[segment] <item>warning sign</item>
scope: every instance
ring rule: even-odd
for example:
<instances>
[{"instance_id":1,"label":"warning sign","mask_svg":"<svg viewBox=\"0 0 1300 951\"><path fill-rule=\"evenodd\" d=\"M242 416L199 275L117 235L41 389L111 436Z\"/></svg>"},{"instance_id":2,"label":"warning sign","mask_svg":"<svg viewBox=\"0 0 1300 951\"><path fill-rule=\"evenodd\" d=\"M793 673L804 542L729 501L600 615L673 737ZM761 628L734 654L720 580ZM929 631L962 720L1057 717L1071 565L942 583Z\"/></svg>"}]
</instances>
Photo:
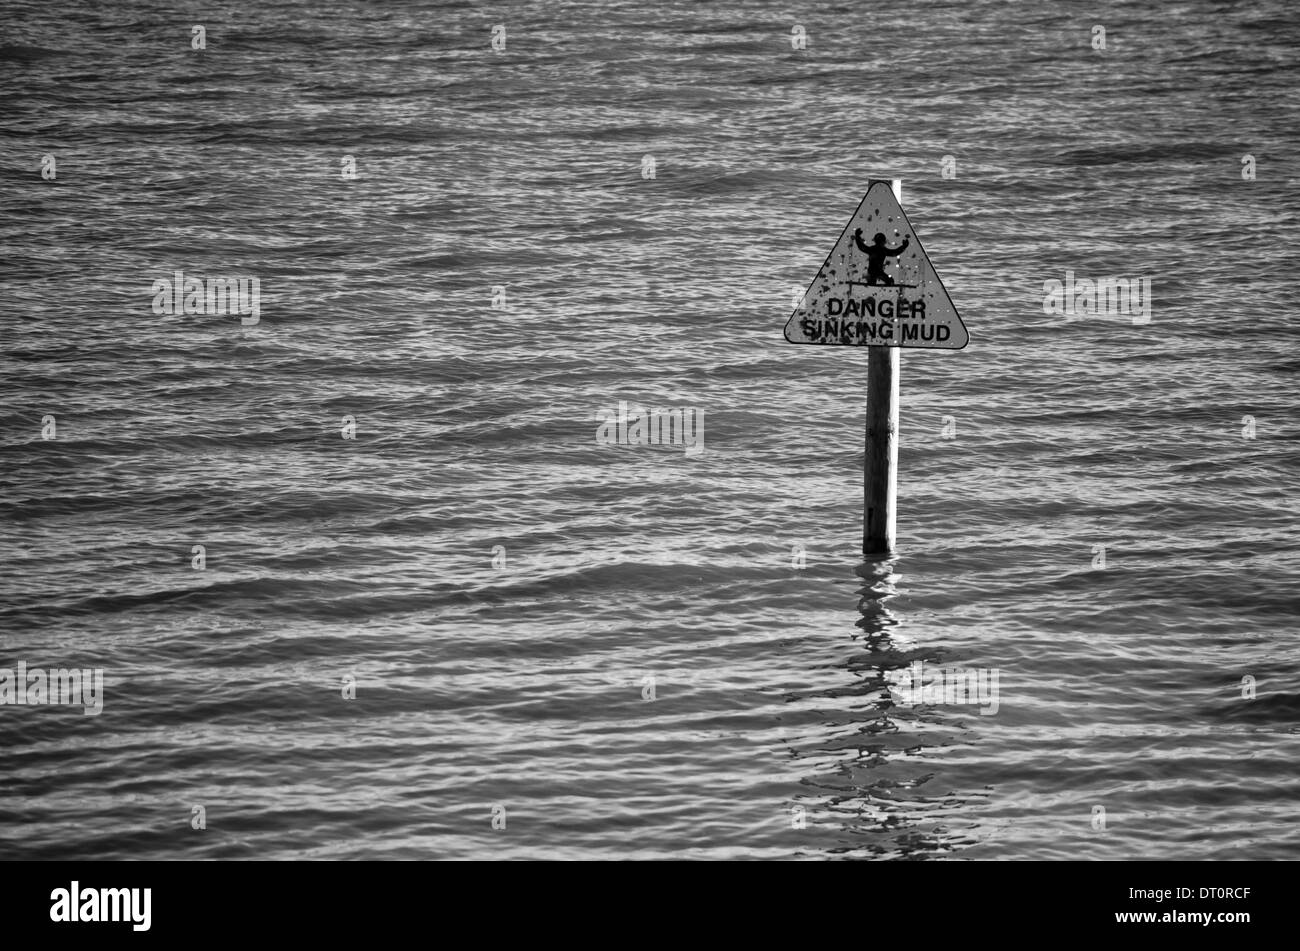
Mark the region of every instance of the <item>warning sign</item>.
<instances>
[{"instance_id":1,"label":"warning sign","mask_svg":"<svg viewBox=\"0 0 1300 951\"><path fill-rule=\"evenodd\" d=\"M969 343L967 331L887 181L875 181L871 186L785 327L785 338L791 343L962 349Z\"/></svg>"}]
</instances>

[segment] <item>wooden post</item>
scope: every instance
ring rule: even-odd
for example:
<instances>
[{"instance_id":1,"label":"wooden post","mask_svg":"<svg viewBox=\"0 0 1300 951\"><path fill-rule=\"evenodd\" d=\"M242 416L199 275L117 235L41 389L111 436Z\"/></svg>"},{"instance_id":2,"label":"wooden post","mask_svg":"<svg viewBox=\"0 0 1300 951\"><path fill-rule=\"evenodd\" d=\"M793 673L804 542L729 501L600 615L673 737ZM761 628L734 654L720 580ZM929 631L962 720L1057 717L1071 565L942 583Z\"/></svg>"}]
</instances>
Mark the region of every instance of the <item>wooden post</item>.
<instances>
[{"instance_id":1,"label":"wooden post","mask_svg":"<svg viewBox=\"0 0 1300 951\"><path fill-rule=\"evenodd\" d=\"M864 526L863 555L888 553L893 550L896 538L896 493L898 450L898 416L900 381L900 349L896 346L883 347L869 347L864 472ZM891 184L896 199L902 202L902 180L894 179Z\"/></svg>"}]
</instances>

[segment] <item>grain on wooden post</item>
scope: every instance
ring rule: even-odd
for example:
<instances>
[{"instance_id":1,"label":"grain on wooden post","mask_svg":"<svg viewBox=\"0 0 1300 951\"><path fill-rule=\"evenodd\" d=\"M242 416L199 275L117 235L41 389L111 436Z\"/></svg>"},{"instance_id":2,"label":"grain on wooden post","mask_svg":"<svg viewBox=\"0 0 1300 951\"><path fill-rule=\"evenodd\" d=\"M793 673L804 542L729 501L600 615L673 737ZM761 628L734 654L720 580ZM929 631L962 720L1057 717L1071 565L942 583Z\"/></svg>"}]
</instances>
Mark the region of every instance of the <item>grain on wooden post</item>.
<instances>
[{"instance_id":1,"label":"grain on wooden post","mask_svg":"<svg viewBox=\"0 0 1300 951\"><path fill-rule=\"evenodd\" d=\"M900 380L900 350L897 346L869 347L864 473L864 524L863 555L890 553L894 548L896 536L898 437L898 415ZM902 181L897 179L891 182L894 195L901 204Z\"/></svg>"}]
</instances>

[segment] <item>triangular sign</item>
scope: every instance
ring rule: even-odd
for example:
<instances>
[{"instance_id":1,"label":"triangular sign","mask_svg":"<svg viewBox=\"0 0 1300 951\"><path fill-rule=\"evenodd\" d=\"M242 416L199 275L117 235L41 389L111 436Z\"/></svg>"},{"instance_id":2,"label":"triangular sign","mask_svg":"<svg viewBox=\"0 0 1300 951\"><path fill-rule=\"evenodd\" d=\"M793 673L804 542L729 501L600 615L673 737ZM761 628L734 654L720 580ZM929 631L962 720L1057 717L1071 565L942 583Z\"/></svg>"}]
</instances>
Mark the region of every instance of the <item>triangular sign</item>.
<instances>
[{"instance_id":1,"label":"triangular sign","mask_svg":"<svg viewBox=\"0 0 1300 951\"><path fill-rule=\"evenodd\" d=\"M962 349L969 343L967 331L887 181L873 181L863 199L785 327L785 338L792 343L811 344Z\"/></svg>"}]
</instances>

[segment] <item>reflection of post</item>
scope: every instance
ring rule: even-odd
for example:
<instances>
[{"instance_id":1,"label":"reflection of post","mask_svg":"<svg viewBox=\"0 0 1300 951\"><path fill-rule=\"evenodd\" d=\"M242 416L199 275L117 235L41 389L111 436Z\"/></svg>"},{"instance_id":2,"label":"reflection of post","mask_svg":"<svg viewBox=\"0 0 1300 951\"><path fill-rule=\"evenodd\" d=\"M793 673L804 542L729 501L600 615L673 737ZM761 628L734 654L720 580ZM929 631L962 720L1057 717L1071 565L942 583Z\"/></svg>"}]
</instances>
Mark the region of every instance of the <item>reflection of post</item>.
<instances>
[{"instance_id":1,"label":"reflection of post","mask_svg":"<svg viewBox=\"0 0 1300 951\"><path fill-rule=\"evenodd\" d=\"M900 374L900 348L892 345L887 347L873 346L868 348L868 377L864 480L864 527L863 554L889 553L894 548L896 533L896 495L898 444L898 417ZM901 203L902 181L897 179L891 181L895 198Z\"/></svg>"}]
</instances>

